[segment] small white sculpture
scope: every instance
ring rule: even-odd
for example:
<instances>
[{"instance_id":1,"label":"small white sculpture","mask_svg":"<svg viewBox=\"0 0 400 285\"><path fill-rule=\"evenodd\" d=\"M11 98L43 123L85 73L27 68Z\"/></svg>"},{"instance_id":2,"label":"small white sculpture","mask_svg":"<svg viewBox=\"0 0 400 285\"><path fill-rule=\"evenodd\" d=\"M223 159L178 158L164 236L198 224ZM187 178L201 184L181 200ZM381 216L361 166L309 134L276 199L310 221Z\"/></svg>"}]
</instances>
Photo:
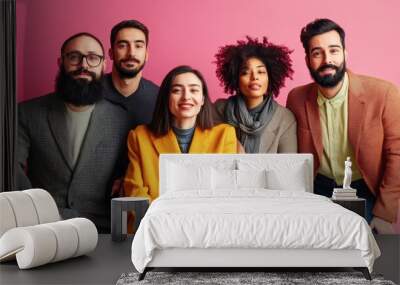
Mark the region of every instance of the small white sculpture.
<instances>
[{"instance_id":1,"label":"small white sculpture","mask_svg":"<svg viewBox=\"0 0 400 285\"><path fill-rule=\"evenodd\" d=\"M343 181L343 189L352 189L350 186L352 179L352 168L351 170L352 163L350 157L347 157L347 159L345 162L344 180Z\"/></svg>"}]
</instances>

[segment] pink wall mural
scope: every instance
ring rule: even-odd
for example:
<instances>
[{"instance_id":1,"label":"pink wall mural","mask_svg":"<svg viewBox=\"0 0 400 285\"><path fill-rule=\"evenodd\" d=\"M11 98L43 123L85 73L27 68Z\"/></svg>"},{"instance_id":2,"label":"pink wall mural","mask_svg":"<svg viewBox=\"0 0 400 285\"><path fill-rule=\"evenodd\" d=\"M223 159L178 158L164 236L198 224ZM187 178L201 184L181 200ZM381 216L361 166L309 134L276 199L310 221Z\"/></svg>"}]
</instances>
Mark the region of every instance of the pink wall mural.
<instances>
[{"instance_id":1,"label":"pink wall mural","mask_svg":"<svg viewBox=\"0 0 400 285\"><path fill-rule=\"evenodd\" d=\"M295 86L309 82L310 78L304 62L304 52L299 39L300 29L307 23L316 18L328 17L342 25L347 34L348 66L353 72L366 74L386 79L400 86L400 57L398 52L400 48L399 18L400 4L399 0L353 0L319 1L315 0L299 1L283 0L279 1L261 0L244 1L240 0L204 0L200 1L176 0L147 0L143 1L123 0L17 0L17 38L18 94L19 101L43 95L53 90L54 81L57 70L57 60L62 42L72 34L83 31L92 32L100 38L107 49L109 48L109 34L113 25L124 19L138 19L150 28L150 56L143 75L159 84L166 73L176 65L187 64L199 69L205 76L213 99L226 96L215 75L214 55L220 46L242 39L247 35L258 37L267 36L272 42L285 45L294 51L292 55L295 73L293 80L288 80L277 101L284 105L288 91ZM108 61L108 72L113 63Z\"/></svg>"}]
</instances>

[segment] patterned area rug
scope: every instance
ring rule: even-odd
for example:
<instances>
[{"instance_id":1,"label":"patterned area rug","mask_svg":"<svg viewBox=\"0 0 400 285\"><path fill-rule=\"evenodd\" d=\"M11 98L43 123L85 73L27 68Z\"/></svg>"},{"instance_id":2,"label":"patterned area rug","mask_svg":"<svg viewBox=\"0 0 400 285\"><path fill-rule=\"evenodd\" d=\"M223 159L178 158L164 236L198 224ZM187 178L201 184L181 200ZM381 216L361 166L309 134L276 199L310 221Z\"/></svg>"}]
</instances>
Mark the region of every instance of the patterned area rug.
<instances>
[{"instance_id":1,"label":"patterned area rug","mask_svg":"<svg viewBox=\"0 0 400 285\"><path fill-rule=\"evenodd\" d=\"M149 284L165 285L163 284L176 285L196 284L231 285L259 284L278 285L317 284L331 285L335 284L339 285L349 284L354 285L363 284L396 285L392 281L384 280L382 276L372 274L373 281L366 280L361 272L148 272L144 280L138 281L139 273L134 273L122 274L116 285L129 285L138 284L142 285Z\"/></svg>"}]
</instances>

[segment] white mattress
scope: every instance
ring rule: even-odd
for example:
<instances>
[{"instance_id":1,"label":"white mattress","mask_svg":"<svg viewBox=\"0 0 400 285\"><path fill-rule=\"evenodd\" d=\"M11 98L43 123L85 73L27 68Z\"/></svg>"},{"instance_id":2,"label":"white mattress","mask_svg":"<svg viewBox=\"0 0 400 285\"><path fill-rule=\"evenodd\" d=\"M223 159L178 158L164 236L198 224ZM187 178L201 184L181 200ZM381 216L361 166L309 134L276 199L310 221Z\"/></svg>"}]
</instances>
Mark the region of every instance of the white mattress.
<instances>
[{"instance_id":1,"label":"white mattress","mask_svg":"<svg viewBox=\"0 0 400 285\"><path fill-rule=\"evenodd\" d=\"M142 221L134 238L132 246L132 261L136 269L141 273L152 258L156 249L179 248L244 248L293 249L308 249L359 250L366 266L372 271L374 260L379 256L380 252L366 221L358 215L332 202L328 198L305 192L269 190L263 189L241 189L240 191L218 190L218 192L193 191L184 191L167 193L154 201Z\"/></svg>"}]
</instances>

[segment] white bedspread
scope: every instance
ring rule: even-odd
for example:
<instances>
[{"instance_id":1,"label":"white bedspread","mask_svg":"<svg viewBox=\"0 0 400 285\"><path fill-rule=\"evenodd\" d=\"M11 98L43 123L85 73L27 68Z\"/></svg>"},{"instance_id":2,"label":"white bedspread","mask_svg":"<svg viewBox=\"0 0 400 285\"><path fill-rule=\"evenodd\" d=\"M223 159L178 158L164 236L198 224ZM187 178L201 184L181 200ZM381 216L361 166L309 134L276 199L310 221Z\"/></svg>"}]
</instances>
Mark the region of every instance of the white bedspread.
<instances>
[{"instance_id":1,"label":"white bedspread","mask_svg":"<svg viewBox=\"0 0 400 285\"><path fill-rule=\"evenodd\" d=\"M374 260L380 255L380 251L366 221L358 215L332 202L328 198L304 192L279 191L256 189L240 190L241 191L225 192L220 190L216 193L189 191L167 193L153 202L141 223L134 238L132 246L132 261L136 269L141 273L152 258L154 249L175 248L226 248L323 249L359 249L368 269L372 271Z\"/></svg>"}]
</instances>

